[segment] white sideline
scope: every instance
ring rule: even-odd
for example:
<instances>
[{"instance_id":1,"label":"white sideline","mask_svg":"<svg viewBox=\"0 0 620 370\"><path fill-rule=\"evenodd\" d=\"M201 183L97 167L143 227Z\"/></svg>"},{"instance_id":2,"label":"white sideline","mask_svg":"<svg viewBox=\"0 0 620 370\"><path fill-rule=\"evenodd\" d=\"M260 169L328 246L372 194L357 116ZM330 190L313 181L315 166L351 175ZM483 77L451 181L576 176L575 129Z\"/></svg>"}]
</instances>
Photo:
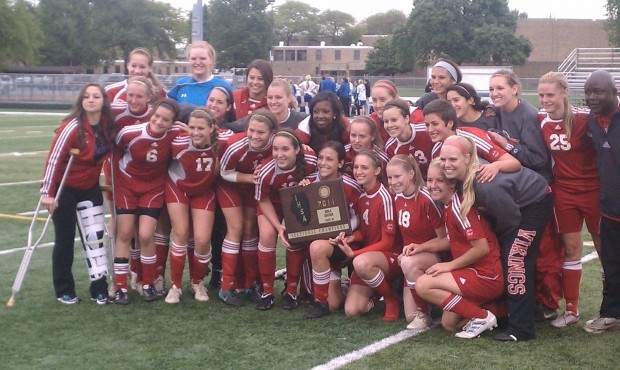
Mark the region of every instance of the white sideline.
<instances>
[{"instance_id":1,"label":"white sideline","mask_svg":"<svg viewBox=\"0 0 620 370\"><path fill-rule=\"evenodd\" d=\"M42 116L66 116L67 114L68 113L63 113L43 112L0 112L0 115L17 115L24 116L22 115Z\"/></svg>"},{"instance_id":2,"label":"white sideline","mask_svg":"<svg viewBox=\"0 0 620 370\"><path fill-rule=\"evenodd\" d=\"M312 370L331 370L338 369L363 358L369 356L390 346L398 343L415 335L415 331L409 330L404 330L402 331L366 346L360 349L335 358L321 365L312 368ZM583 263L599 258L595 250L587 255L582 257L581 261ZM584 245L593 246L592 242L585 242Z\"/></svg>"},{"instance_id":3,"label":"white sideline","mask_svg":"<svg viewBox=\"0 0 620 370\"><path fill-rule=\"evenodd\" d=\"M29 181L25 181L8 183L0 183L0 187L14 186L19 185L25 185L30 184L39 183L42 181L40 180L33 180Z\"/></svg>"}]
</instances>

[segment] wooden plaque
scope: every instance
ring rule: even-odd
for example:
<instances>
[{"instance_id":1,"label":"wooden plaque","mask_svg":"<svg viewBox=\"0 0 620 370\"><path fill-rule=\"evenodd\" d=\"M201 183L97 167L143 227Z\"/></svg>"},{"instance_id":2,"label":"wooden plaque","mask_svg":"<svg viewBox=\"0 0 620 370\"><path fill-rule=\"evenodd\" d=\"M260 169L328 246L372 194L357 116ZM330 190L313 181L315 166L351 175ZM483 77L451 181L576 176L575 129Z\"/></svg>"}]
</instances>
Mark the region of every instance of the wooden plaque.
<instances>
[{"instance_id":1,"label":"wooden plaque","mask_svg":"<svg viewBox=\"0 0 620 370\"><path fill-rule=\"evenodd\" d=\"M332 238L343 232L349 236L351 232L348 205L345 196L342 180L338 178L313 183L307 186L298 186L279 189L288 240L291 244L306 243L315 240Z\"/></svg>"}]
</instances>

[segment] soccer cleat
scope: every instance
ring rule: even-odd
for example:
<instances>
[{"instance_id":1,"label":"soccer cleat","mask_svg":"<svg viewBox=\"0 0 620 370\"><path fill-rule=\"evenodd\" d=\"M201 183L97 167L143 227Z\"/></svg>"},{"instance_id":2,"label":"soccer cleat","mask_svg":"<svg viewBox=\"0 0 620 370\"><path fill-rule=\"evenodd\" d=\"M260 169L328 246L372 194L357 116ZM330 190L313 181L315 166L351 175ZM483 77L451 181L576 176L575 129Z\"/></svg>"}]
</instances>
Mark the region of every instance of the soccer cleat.
<instances>
[{"instance_id":1,"label":"soccer cleat","mask_svg":"<svg viewBox=\"0 0 620 370\"><path fill-rule=\"evenodd\" d=\"M219 290L221 289L222 275L222 270L220 269L218 270L214 270L212 271L210 280L208 286L210 290L215 291Z\"/></svg>"},{"instance_id":2,"label":"soccer cleat","mask_svg":"<svg viewBox=\"0 0 620 370\"><path fill-rule=\"evenodd\" d=\"M283 304L282 308L286 310L290 310L295 309L299 306L298 302L297 297L290 294L291 293L286 293L283 298Z\"/></svg>"},{"instance_id":3,"label":"soccer cleat","mask_svg":"<svg viewBox=\"0 0 620 370\"><path fill-rule=\"evenodd\" d=\"M309 312L307 313L306 318L310 319L314 319L323 317L329 315L331 312L327 304L322 303L318 301L315 301L313 305L313 309Z\"/></svg>"},{"instance_id":4,"label":"soccer cleat","mask_svg":"<svg viewBox=\"0 0 620 370\"><path fill-rule=\"evenodd\" d=\"M583 329L588 333L595 334L599 334L608 331L620 330L620 319L616 318L604 317L597 317L597 318L590 320L584 325Z\"/></svg>"},{"instance_id":5,"label":"soccer cleat","mask_svg":"<svg viewBox=\"0 0 620 370\"><path fill-rule=\"evenodd\" d=\"M271 309L274 303L275 299L275 297L271 294L263 294L260 301L256 306L257 311L258 310L265 311Z\"/></svg>"},{"instance_id":6,"label":"soccer cleat","mask_svg":"<svg viewBox=\"0 0 620 370\"><path fill-rule=\"evenodd\" d=\"M146 302L152 302L156 301L159 297L153 285L152 285L147 284L142 286L143 294L143 300Z\"/></svg>"},{"instance_id":7,"label":"soccer cleat","mask_svg":"<svg viewBox=\"0 0 620 370\"><path fill-rule=\"evenodd\" d=\"M208 296L206 288L201 281L197 284L191 284L191 290L194 295L194 298L196 301L205 302L209 300L209 296Z\"/></svg>"},{"instance_id":8,"label":"soccer cleat","mask_svg":"<svg viewBox=\"0 0 620 370\"><path fill-rule=\"evenodd\" d=\"M104 305L108 303L109 301L108 297L107 295L103 293L99 293L96 297L91 297L91 301L97 302L95 303L98 305Z\"/></svg>"},{"instance_id":9,"label":"soccer cleat","mask_svg":"<svg viewBox=\"0 0 620 370\"><path fill-rule=\"evenodd\" d=\"M516 336L507 332L503 332L497 334L492 337L493 340L504 341L511 341L515 342L519 341L519 338Z\"/></svg>"},{"instance_id":10,"label":"soccer cleat","mask_svg":"<svg viewBox=\"0 0 620 370\"><path fill-rule=\"evenodd\" d=\"M235 289L231 288L225 291L221 289L220 290L218 296L220 300L224 303L232 306L239 307L244 305L244 302L238 297Z\"/></svg>"},{"instance_id":11,"label":"soccer cleat","mask_svg":"<svg viewBox=\"0 0 620 370\"><path fill-rule=\"evenodd\" d=\"M539 303L536 307L536 313L535 322L543 322L549 320L553 320L557 318L558 316L558 311L554 309L548 307L544 305Z\"/></svg>"},{"instance_id":12,"label":"soccer cleat","mask_svg":"<svg viewBox=\"0 0 620 370\"><path fill-rule=\"evenodd\" d=\"M478 337L482 333L487 330L493 330L493 328L497 327L497 320L494 314L486 310L487 314L486 318L475 318L470 320L465 326L461 332L455 334L456 338L470 339Z\"/></svg>"},{"instance_id":13,"label":"soccer cleat","mask_svg":"<svg viewBox=\"0 0 620 370\"><path fill-rule=\"evenodd\" d=\"M155 280L153 284L154 290L155 288L155 293L157 297L161 297L166 296L165 282L164 277L160 275Z\"/></svg>"},{"instance_id":14,"label":"soccer cleat","mask_svg":"<svg viewBox=\"0 0 620 370\"><path fill-rule=\"evenodd\" d=\"M406 329L414 331L417 335L425 332L431 329L432 325L432 318L428 315L421 312L417 312L413 320L407 325Z\"/></svg>"},{"instance_id":15,"label":"soccer cleat","mask_svg":"<svg viewBox=\"0 0 620 370\"><path fill-rule=\"evenodd\" d=\"M566 311L565 313L561 315L557 318L552 321L551 322L551 326L558 328L562 328L579 322L579 314L571 311Z\"/></svg>"},{"instance_id":16,"label":"soccer cleat","mask_svg":"<svg viewBox=\"0 0 620 370\"><path fill-rule=\"evenodd\" d=\"M182 289L178 288L174 285L172 285L166 297L165 298L165 302L169 304L176 304L180 302L180 298L182 294Z\"/></svg>"},{"instance_id":17,"label":"soccer cleat","mask_svg":"<svg viewBox=\"0 0 620 370\"><path fill-rule=\"evenodd\" d=\"M127 291L126 289L121 288L116 291L115 296L115 300L114 298L115 303L123 305L127 305L131 303L128 296Z\"/></svg>"},{"instance_id":18,"label":"soccer cleat","mask_svg":"<svg viewBox=\"0 0 620 370\"><path fill-rule=\"evenodd\" d=\"M76 304L80 302L80 299L74 294L66 294L59 297L57 297L57 301L63 304L67 305L71 305Z\"/></svg>"},{"instance_id":19,"label":"soccer cleat","mask_svg":"<svg viewBox=\"0 0 620 370\"><path fill-rule=\"evenodd\" d=\"M259 303L262 293L261 287L257 285L255 285L245 290L245 294L248 299L253 303L255 304Z\"/></svg>"}]
</instances>

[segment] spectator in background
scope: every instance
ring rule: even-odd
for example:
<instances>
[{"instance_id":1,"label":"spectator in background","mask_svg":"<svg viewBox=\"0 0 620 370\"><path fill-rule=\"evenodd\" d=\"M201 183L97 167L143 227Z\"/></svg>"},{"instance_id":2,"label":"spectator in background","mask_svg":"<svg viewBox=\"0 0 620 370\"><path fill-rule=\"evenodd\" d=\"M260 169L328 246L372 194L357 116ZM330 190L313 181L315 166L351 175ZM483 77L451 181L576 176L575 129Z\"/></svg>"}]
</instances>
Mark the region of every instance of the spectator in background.
<instances>
[{"instance_id":1,"label":"spectator in background","mask_svg":"<svg viewBox=\"0 0 620 370\"><path fill-rule=\"evenodd\" d=\"M366 115L370 115L372 112L372 106L370 106L371 101L372 103L371 96L371 87L368 79L364 79L364 84L366 92L367 110Z\"/></svg>"},{"instance_id":2,"label":"spectator in background","mask_svg":"<svg viewBox=\"0 0 620 370\"><path fill-rule=\"evenodd\" d=\"M319 92L326 91L337 92L337 86L333 78L329 76L324 76L322 77L322 81L319 86Z\"/></svg>"},{"instance_id":3,"label":"spectator in background","mask_svg":"<svg viewBox=\"0 0 620 370\"><path fill-rule=\"evenodd\" d=\"M313 80L312 82L312 76L309 74L305 76L305 81L301 82L299 86L301 90L301 94L303 97L304 106L306 114L310 113L309 103L311 102L313 97L317 94L318 86Z\"/></svg>"},{"instance_id":4,"label":"spectator in background","mask_svg":"<svg viewBox=\"0 0 620 370\"><path fill-rule=\"evenodd\" d=\"M337 94L342 104L342 108L345 116L349 117L351 116L350 111L351 93L349 81L347 77L343 77L342 82L338 88Z\"/></svg>"},{"instance_id":5,"label":"spectator in background","mask_svg":"<svg viewBox=\"0 0 620 370\"><path fill-rule=\"evenodd\" d=\"M366 113L367 107L367 103L366 88L362 79L360 79L356 88L358 96L357 97L357 107L360 115L365 115Z\"/></svg>"}]
</instances>

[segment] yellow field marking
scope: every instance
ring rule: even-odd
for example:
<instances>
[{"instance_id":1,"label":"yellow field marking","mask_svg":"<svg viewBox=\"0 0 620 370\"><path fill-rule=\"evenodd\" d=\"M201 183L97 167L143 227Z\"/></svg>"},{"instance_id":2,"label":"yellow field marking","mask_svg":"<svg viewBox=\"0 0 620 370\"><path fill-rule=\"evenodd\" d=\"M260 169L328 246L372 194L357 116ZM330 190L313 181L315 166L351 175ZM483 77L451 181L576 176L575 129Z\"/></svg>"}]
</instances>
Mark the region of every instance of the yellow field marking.
<instances>
[{"instance_id":1,"label":"yellow field marking","mask_svg":"<svg viewBox=\"0 0 620 370\"><path fill-rule=\"evenodd\" d=\"M4 218L22 220L26 220L31 221L32 219L32 217L21 216L17 215L5 214L0 214L0 218ZM39 217L35 219L38 221L45 221L48 219Z\"/></svg>"}]
</instances>

